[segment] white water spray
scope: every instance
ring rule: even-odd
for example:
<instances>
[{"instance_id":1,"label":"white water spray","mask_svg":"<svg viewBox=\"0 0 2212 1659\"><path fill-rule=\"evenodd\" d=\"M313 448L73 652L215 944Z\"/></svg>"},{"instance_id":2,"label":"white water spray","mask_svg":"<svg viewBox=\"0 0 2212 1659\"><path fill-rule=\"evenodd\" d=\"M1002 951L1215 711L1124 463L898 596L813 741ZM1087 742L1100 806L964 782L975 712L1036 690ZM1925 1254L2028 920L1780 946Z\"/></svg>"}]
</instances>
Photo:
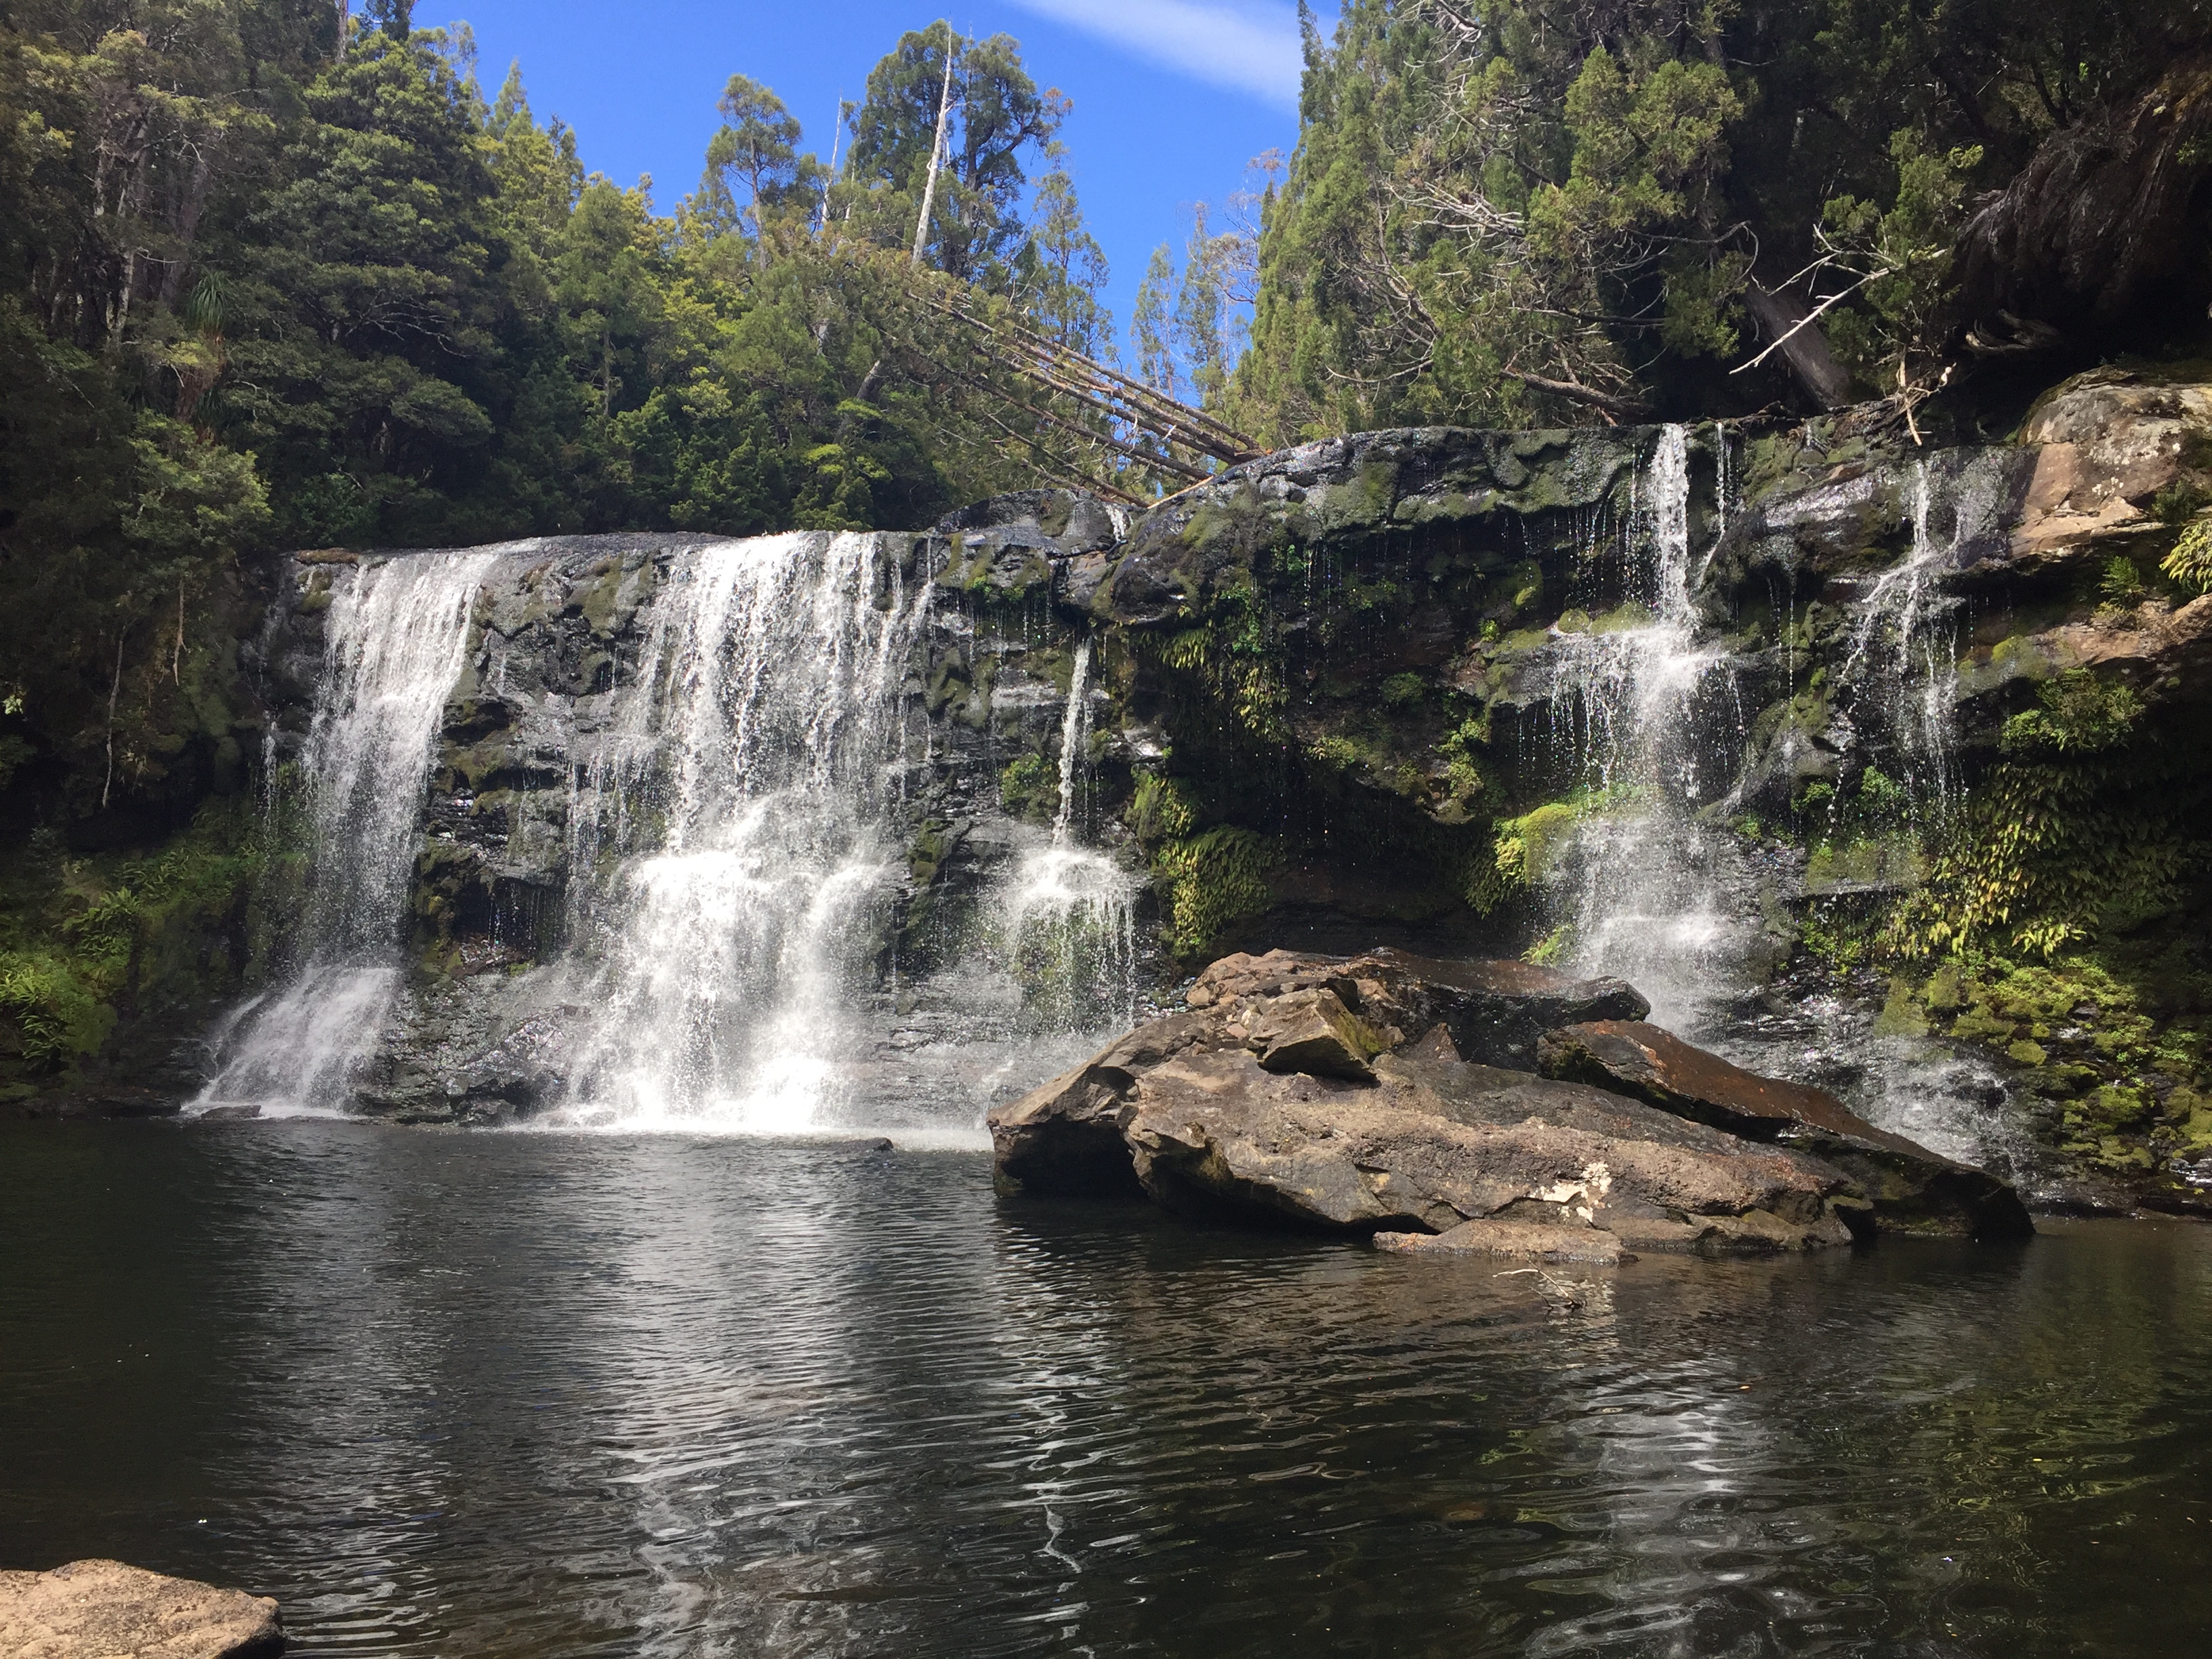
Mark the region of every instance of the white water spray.
<instances>
[{"instance_id":1,"label":"white water spray","mask_svg":"<svg viewBox=\"0 0 2212 1659\"><path fill-rule=\"evenodd\" d=\"M1860 605L1850 650L1838 679L1863 709L1878 714L1889 727L1906 786L1916 807L1945 801L1952 787L1951 757L1956 673L1954 602L1940 592L1939 578L1954 562L1960 525L1967 515L1964 502L1954 512L1950 536L1939 541L1930 532L1932 486L1927 462L1915 463L1908 504L1913 538L1908 558L1881 574Z\"/></svg>"},{"instance_id":2,"label":"white water spray","mask_svg":"<svg viewBox=\"0 0 2212 1659\"><path fill-rule=\"evenodd\" d=\"M617 692L610 730L580 768L572 812L573 933L595 969L569 1084L568 1114L588 1121L787 1132L818 1126L840 1097L839 1061L854 1046L847 1028L890 892L896 851L884 819L902 757L902 689L929 583L908 583L882 536L800 533L708 546L676 555L635 680Z\"/></svg>"},{"instance_id":3,"label":"white water spray","mask_svg":"<svg viewBox=\"0 0 2212 1659\"><path fill-rule=\"evenodd\" d=\"M1079 844L1072 833L1081 760L1089 728L1088 684L1092 647L1087 637L1077 645L1060 736L1058 804L1050 845L1024 849L1000 897L999 927L1011 970L1024 992L1031 1018L1063 1030L1095 1030L1133 1018L1137 957L1133 909L1138 884L1132 874L1106 854Z\"/></svg>"},{"instance_id":4,"label":"white water spray","mask_svg":"<svg viewBox=\"0 0 2212 1659\"><path fill-rule=\"evenodd\" d=\"M279 987L234 1013L221 1048L222 1068L194 1104L199 1109L221 1103L253 1103L266 1110L342 1109L391 1012L401 981L400 939L436 735L445 702L465 664L471 606L498 554L483 550L463 554L421 554L358 568L337 580L325 618L326 663L301 767L313 833L309 896L297 939L298 966Z\"/></svg>"},{"instance_id":5,"label":"white water spray","mask_svg":"<svg viewBox=\"0 0 2212 1659\"><path fill-rule=\"evenodd\" d=\"M1627 977L1653 1001L1655 1019L1694 1032L1741 957L1741 930L1723 895L1731 850L1726 839L1692 817L1709 792L1706 759L1698 748L1696 703L1725 668L1718 648L1700 642L1691 586L1688 443L1685 428L1666 427L1638 484L1623 588L1645 619L1555 639L1549 695L1587 810L1547 879L1567 899L1565 957L1582 970Z\"/></svg>"}]
</instances>

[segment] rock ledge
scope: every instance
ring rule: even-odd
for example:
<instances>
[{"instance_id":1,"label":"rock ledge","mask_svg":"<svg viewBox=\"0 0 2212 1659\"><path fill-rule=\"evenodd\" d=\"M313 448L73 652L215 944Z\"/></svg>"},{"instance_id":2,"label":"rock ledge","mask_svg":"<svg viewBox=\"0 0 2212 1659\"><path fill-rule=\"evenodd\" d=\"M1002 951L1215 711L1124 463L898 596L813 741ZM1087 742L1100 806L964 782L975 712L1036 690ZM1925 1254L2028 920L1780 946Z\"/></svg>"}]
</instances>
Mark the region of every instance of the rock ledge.
<instances>
[{"instance_id":1,"label":"rock ledge","mask_svg":"<svg viewBox=\"0 0 2212 1659\"><path fill-rule=\"evenodd\" d=\"M283 1652L285 1644L276 1601L106 1560L88 1559L45 1572L0 1571L0 1651L15 1659L269 1659Z\"/></svg>"}]
</instances>

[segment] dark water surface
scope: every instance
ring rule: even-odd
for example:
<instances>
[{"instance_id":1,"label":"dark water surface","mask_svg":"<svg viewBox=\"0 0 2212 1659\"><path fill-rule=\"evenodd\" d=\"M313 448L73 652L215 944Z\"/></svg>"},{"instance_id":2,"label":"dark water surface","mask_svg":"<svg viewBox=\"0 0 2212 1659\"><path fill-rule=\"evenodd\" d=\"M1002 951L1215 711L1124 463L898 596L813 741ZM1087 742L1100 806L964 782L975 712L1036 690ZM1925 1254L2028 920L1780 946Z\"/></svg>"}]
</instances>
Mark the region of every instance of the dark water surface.
<instances>
[{"instance_id":1,"label":"dark water surface","mask_svg":"<svg viewBox=\"0 0 2212 1659\"><path fill-rule=\"evenodd\" d=\"M277 1595L301 1653L429 1655L1628 1655L2185 1656L2212 1648L2212 1230L2157 1224L2057 1224L2021 1250L1887 1243L1870 1254L1752 1265L1651 1259L1621 1269L1506 1274L1499 1263L1411 1261L1315 1239L1188 1231L1144 1211L1002 1202L982 1158L679 1139L431 1133L301 1122L224 1126L15 1126L0 1133L0 1567L106 1555Z\"/></svg>"}]
</instances>

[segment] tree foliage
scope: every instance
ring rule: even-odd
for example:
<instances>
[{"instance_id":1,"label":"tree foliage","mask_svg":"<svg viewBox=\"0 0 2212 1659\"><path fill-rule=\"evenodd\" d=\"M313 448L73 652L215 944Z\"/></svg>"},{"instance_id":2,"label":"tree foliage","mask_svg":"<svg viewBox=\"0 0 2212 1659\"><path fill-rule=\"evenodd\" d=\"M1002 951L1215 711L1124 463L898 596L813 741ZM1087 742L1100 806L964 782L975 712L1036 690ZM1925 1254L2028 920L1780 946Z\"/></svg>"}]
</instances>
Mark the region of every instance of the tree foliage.
<instances>
[{"instance_id":1,"label":"tree foliage","mask_svg":"<svg viewBox=\"0 0 2212 1659\"><path fill-rule=\"evenodd\" d=\"M1132 439L1109 385L1078 386L1114 328L1098 298L1106 274L1055 133L1067 101L1032 82L1011 38L963 40L941 23L904 38L872 74L836 179L773 90L739 73L728 79L697 191L663 216L645 191L585 174L574 132L533 112L518 67L486 103L466 28L418 28L404 3L345 9L331 0L19 0L0 9L0 574L14 602L0 624L0 761L17 781L64 779L73 812L159 788L191 687L185 634L243 554L264 548L459 544L538 533L660 526L722 532L927 524L951 506L1050 474L1139 496L1188 476ZM922 271L907 265L949 45L955 53L951 143Z\"/></svg>"},{"instance_id":2,"label":"tree foliage","mask_svg":"<svg viewBox=\"0 0 2212 1659\"><path fill-rule=\"evenodd\" d=\"M1809 312L1869 391L1912 380L1943 342L1949 252L1978 198L2021 173L2046 139L2073 131L2156 74L2212 24L2204 0L2148 0L2121 9L2080 0L2026 8L1986 0L1351 0L1327 46L1308 15L1301 139L1281 192L1267 208L1253 346L1238 369L1231 408L1247 425L1277 441L1322 431L1432 421L1492 423L1744 410L1790 392L1778 356L1759 374L1729 373Z\"/></svg>"}]
</instances>

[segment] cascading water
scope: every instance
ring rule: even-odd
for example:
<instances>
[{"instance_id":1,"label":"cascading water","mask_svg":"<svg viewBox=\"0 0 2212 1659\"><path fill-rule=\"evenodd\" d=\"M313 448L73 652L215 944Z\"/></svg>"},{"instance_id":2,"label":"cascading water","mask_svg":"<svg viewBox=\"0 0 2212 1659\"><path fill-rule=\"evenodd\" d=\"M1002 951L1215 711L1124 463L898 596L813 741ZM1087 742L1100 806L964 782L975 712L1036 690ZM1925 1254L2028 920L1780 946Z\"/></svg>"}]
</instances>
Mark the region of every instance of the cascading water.
<instances>
[{"instance_id":1,"label":"cascading water","mask_svg":"<svg viewBox=\"0 0 2212 1659\"><path fill-rule=\"evenodd\" d=\"M1132 1019L1136 999L1137 953L1133 915L1137 884L1133 875L1107 854L1081 844L1072 833L1082 757L1089 729L1088 685L1092 643L1086 638L1077 645L1060 738L1058 805L1049 845L1024 849L1000 900L999 928L1013 974L1026 988L1032 1017L1062 1030L1091 1031Z\"/></svg>"},{"instance_id":2,"label":"cascading water","mask_svg":"<svg viewBox=\"0 0 2212 1659\"><path fill-rule=\"evenodd\" d=\"M489 550L459 554L425 553L358 567L336 581L325 617L325 666L301 766L312 833L308 900L295 945L296 966L277 988L234 1012L216 1048L222 1065L195 1105L252 1102L267 1110L342 1108L391 1011L401 981L400 932L415 863L434 740L446 701L465 665L472 602L499 555Z\"/></svg>"},{"instance_id":3,"label":"cascading water","mask_svg":"<svg viewBox=\"0 0 2212 1659\"><path fill-rule=\"evenodd\" d=\"M855 1046L848 1027L897 860L884 814L900 784L908 659L931 592L927 579L909 584L878 535L799 533L702 547L676 556L634 679L616 691L593 752L579 764L571 813L572 933L589 969L588 1024L575 1045L567 1113L575 1118L645 1127L676 1123L770 1131L806 1130L835 1115L841 1061Z\"/></svg>"},{"instance_id":4,"label":"cascading water","mask_svg":"<svg viewBox=\"0 0 2212 1659\"><path fill-rule=\"evenodd\" d=\"M1700 643L1688 565L1686 434L1666 428L1641 478L1627 538L1628 592L1649 614L1626 628L1563 635L1556 641L1551 696L1565 723L1583 807L1550 874L1565 917L1564 957L1580 970L1628 978L1652 1001L1654 1019L1757 1069L1840 1090L1869 1117L1951 1156L2009 1170L2021 1167L2001 1081L1985 1066L1925 1043L1876 1035L1864 1010L1827 990L1774 1011L1747 1016L1745 996L1787 945L1762 912L1778 904L1786 871L1759 868L1759 854L1699 815L1714 803L1743 723L1729 668L1717 645ZM1856 603L1836 690L1838 724L1857 724L1891 757L1912 816L1940 811L1951 786L1957 602L1941 592L1940 575L1956 562L1963 526L1984 515L1989 483L1976 479L1960 500L1940 501L1929 467L1915 466L1907 498L1913 539L1906 558L1874 580Z\"/></svg>"},{"instance_id":5,"label":"cascading water","mask_svg":"<svg viewBox=\"0 0 2212 1659\"><path fill-rule=\"evenodd\" d=\"M1941 805L1949 796L1956 655L1954 616L1958 603L1940 592L1936 580L1955 561L1959 526L1967 515L1953 507L1949 537L1940 541L1929 528L1934 493L1927 462L1915 463L1909 499L1912 542L1907 559L1881 574L1860 604L1848 654L1838 678L1858 708L1887 727L1903 780L1915 805Z\"/></svg>"},{"instance_id":6,"label":"cascading water","mask_svg":"<svg viewBox=\"0 0 2212 1659\"><path fill-rule=\"evenodd\" d=\"M1635 508L1625 538L1620 610L1582 631L1559 633L1553 642L1549 698L1581 796L1582 813L1550 878L1566 902L1565 955L1580 969L1630 978L1654 1003L1654 1018L1686 1030L1698 1030L1745 955L1744 924L1729 898L1739 856L1730 839L1693 818L1711 792L1710 762L1699 748L1702 700L1729 686L1719 649L1700 641L1691 590L1689 440L1685 428L1668 426L1638 483Z\"/></svg>"}]
</instances>

